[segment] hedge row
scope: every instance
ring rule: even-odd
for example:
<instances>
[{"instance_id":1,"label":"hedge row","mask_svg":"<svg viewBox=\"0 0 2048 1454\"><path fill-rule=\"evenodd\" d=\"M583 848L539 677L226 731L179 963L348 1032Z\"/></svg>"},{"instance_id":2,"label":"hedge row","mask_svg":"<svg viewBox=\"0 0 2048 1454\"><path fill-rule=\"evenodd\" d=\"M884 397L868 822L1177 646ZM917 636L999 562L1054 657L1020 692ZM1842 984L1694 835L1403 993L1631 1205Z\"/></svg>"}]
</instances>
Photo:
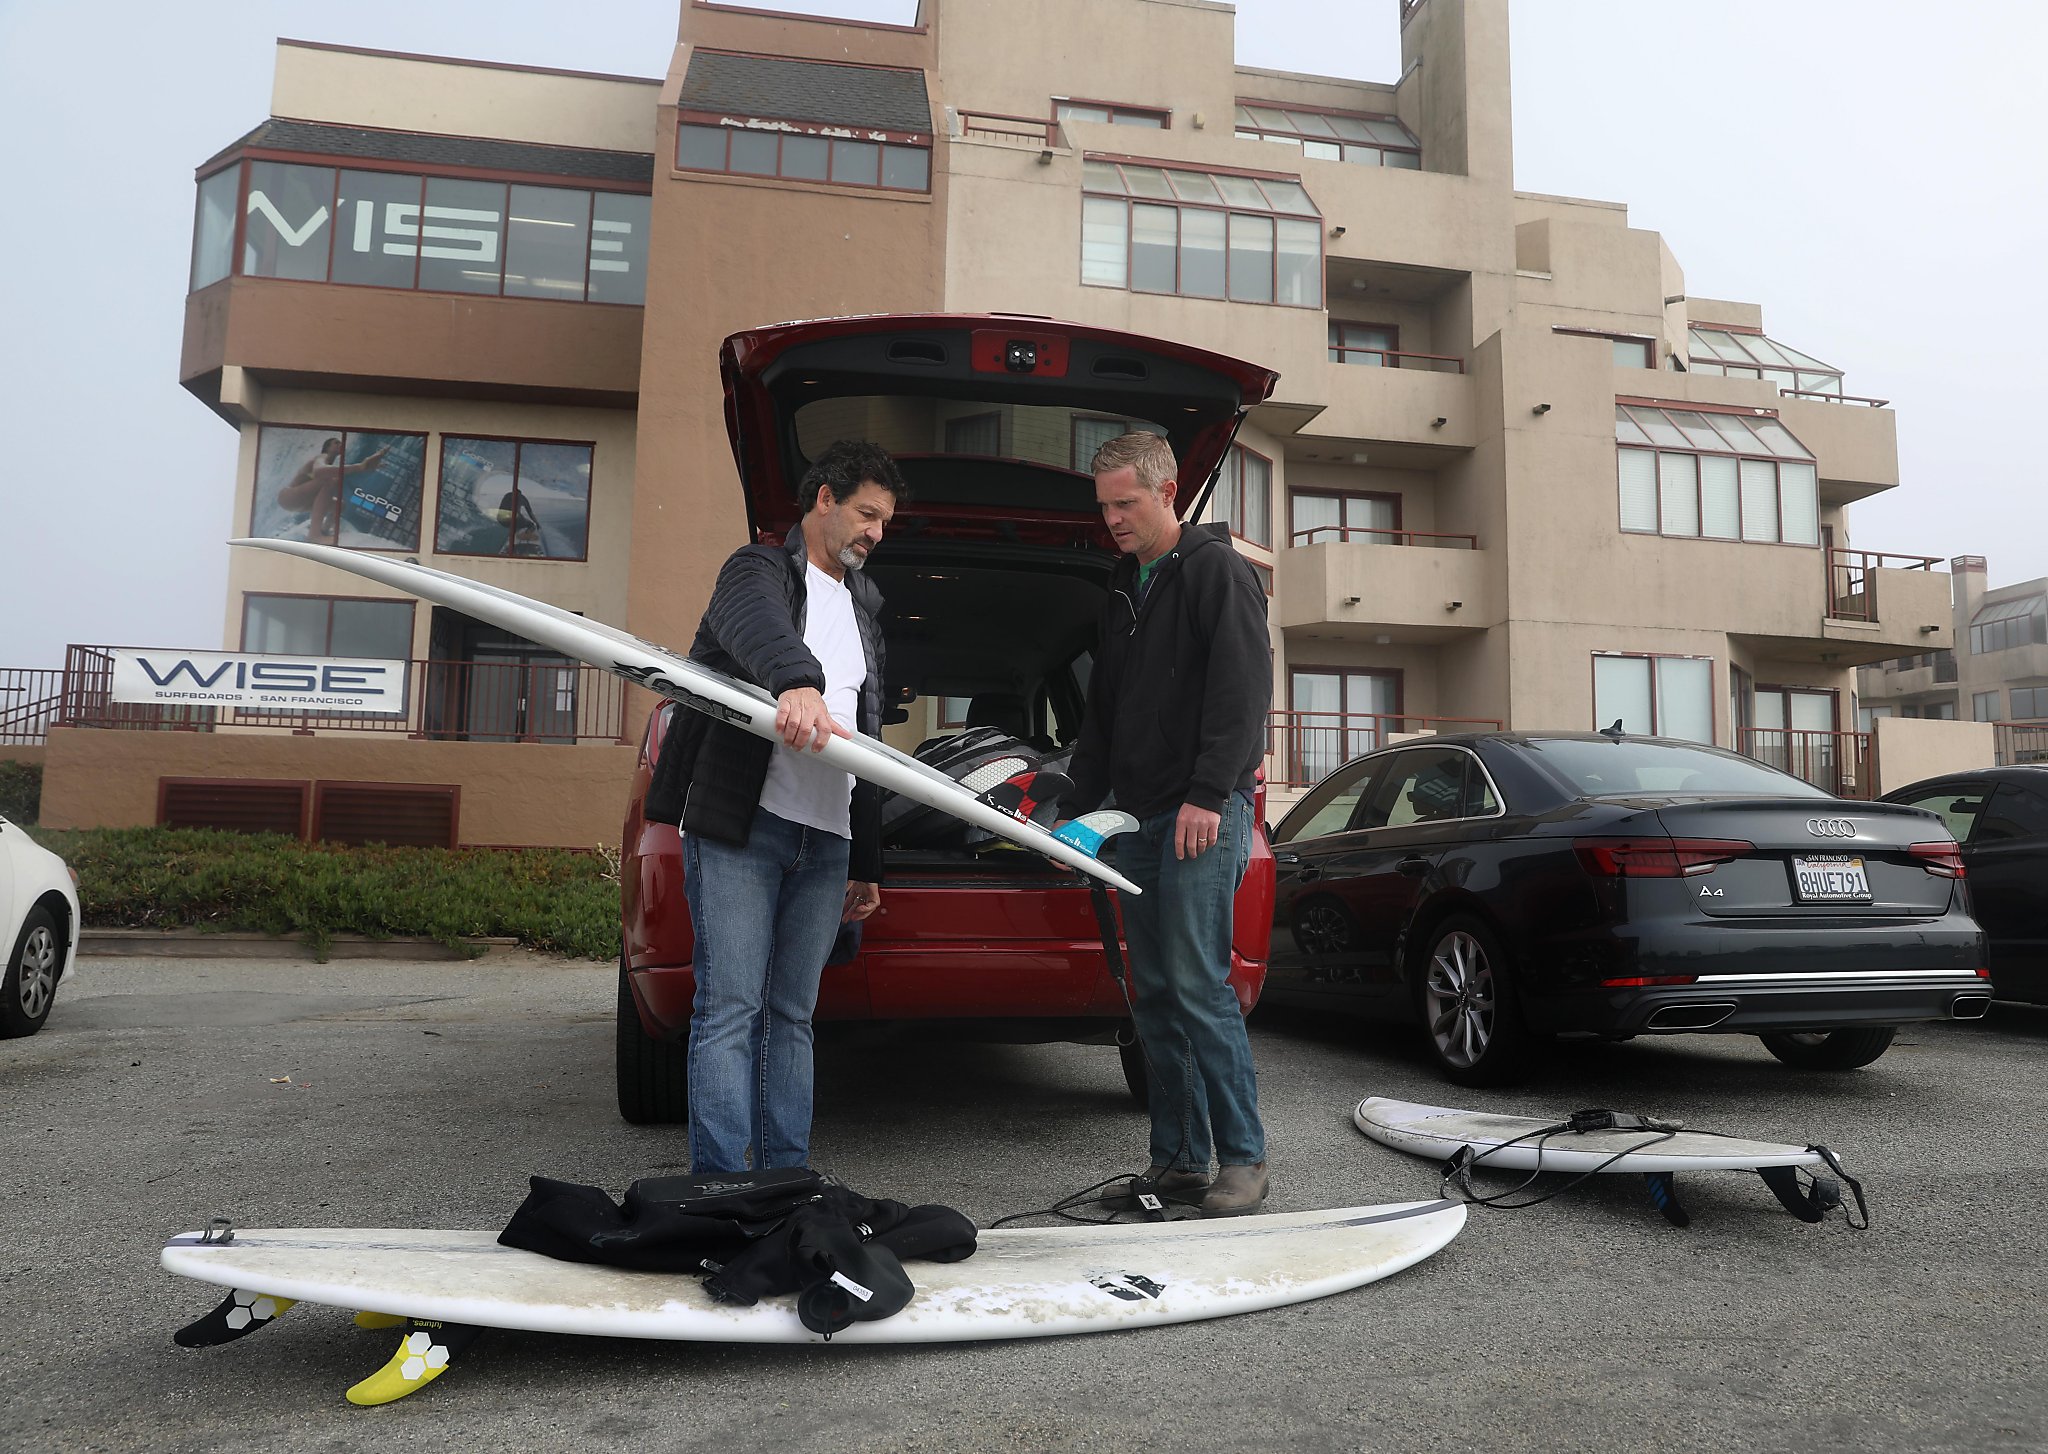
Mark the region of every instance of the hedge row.
<instances>
[{"instance_id":1,"label":"hedge row","mask_svg":"<svg viewBox=\"0 0 2048 1454\"><path fill-rule=\"evenodd\" d=\"M87 927L177 929L302 934L323 957L333 935L425 936L456 948L472 937L512 937L537 949L596 959L615 959L620 952L619 895L615 863L604 855L558 850L426 849L308 843L282 836L189 829L139 828L72 831L37 829L33 835L78 871L84 921Z\"/></svg>"}]
</instances>

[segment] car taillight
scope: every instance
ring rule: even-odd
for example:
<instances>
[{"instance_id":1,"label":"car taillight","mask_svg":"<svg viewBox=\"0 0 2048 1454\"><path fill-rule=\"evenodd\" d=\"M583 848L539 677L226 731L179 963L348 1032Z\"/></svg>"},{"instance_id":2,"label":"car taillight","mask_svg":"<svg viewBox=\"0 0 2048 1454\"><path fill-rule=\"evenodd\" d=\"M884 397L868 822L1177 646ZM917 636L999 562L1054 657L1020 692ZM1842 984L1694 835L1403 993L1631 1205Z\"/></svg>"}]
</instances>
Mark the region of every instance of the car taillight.
<instances>
[{"instance_id":1,"label":"car taillight","mask_svg":"<svg viewBox=\"0 0 2048 1454\"><path fill-rule=\"evenodd\" d=\"M1698 875L1756 850L1752 842L1737 840L1654 838L1581 838L1573 846L1586 871L1600 877L1635 878L1671 878Z\"/></svg>"},{"instance_id":2,"label":"car taillight","mask_svg":"<svg viewBox=\"0 0 2048 1454\"><path fill-rule=\"evenodd\" d=\"M1630 977L1606 979L1599 982L1602 988L1647 987L1682 985L1689 985L1697 982L1697 976L1689 975L1672 975L1674 976Z\"/></svg>"},{"instance_id":3,"label":"car taillight","mask_svg":"<svg viewBox=\"0 0 2048 1454\"><path fill-rule=\"evenodd\" d=\"M1967 874L1959 845L1953 841L1943 842L1927 842L1910 844L1907 851L1930 875L1958 880Z\"/></svg>"}]
</instances>

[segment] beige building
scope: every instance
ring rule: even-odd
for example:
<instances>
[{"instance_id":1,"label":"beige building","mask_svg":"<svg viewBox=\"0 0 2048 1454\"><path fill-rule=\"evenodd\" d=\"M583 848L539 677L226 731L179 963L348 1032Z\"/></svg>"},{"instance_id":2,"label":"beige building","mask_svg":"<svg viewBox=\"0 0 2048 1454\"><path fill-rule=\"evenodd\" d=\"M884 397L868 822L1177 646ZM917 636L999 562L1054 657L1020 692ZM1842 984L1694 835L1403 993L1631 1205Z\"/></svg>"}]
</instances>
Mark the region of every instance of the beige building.
<instances>
[{"instance_id":1,"label":"beige building","mask_svg":"<svg viewBox=\"0 0 2048 1454\"><path fill-rule=\"evenodd\" d=\"M1925 560L1852 551L1848 505L1899 484L1893 413L1766 329L1760 305L1691 297L1675 249L1614 203L1514 191L1507 0L1382 0L1403 41L1401 76L1374 81L1238 66L1233 8L1203 0L925 0L913 27L826 21L682 0L676 50L643 81L281 41L270 117L201 166L181 378L243 441L220 504L232 533L295 534L410 555L678 644L688 641L717 563L746 536L716 371L719 340L751 324L859 312L1017 312L1116 326L1249 358L1282 375L1240 436L1211 503L1270 584L1275 676L1272 781L1296 785L1389 734L1476 724L1663 732L1752 751L1852 793L1873 781L1851 694L1855 667L1953 644L1949 581ZM231 565L224 646L410 659L416 688L404 722L245 719L225 712L140 754L86 729L51 733L47 822L135 822L251 813L323 832L322 804L417 805L427 838L584 844L615 837L631 749L652 700L471 624L298 560L238 550ZM910 741L951 719L936 697L914 708Z\"/></svg>"}]
</instances>

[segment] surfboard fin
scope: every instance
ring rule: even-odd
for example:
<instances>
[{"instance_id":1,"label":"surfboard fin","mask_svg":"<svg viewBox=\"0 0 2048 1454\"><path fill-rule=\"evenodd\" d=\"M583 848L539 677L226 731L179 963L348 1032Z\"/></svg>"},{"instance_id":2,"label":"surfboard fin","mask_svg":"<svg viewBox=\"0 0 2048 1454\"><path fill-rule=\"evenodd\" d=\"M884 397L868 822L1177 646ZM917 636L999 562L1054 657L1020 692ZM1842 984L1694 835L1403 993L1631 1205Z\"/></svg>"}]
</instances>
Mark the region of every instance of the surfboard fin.
<instances>
[{"instance_id":1,"label":"surfboard fin","mask_svg":"<svg viewBox=\"0 0 2048 1454\"><path fill-rule=\"evenodd\" d=\"M234 1341L270 1323L294 1306L293 1300L236 1288L211 1312L178 1330L173 1336L176 1345L191 1348L216 1346Z\"/></svg>"},{"instance_id":2,"label":"surfboard fin","mask_svg":"<svg viewBox=\"0 0 2048 1454\"><path fill-rule=\"evenodd\" d=\"M356 1312L352 1320L357 1328L368 1330L383 1330L404 1326L409 1320L402 1315L397 1315L365 1310Z\"/></svg>"},{"instance_id":3,"label":"surfboard fin","mask_svg":"<svg viewBox=\"0 0 2048 1454\"><path fill-rule=\"evenodd\" d=\"M412 1319L395 1352L384 1366L346 1391L347 1401L365 1407L388 1404L419 1390L440 1376L471 1347L484 1330L472 1325Z\"/></svg>"},{"instance_id":4,"label":"surfboard fin","mask_svg":"<svg viewBox=\"0 0 2048 1454\"><path fill-rule=\"evenodd\" d=\"M1644 1173L1651 1201L1672 1225L1682 1228L1689 1226L1692 1219L1676 1196L1673 1174L1669 1172Z\"/></svg>"},{"instance_id":5,"label":"surfboard fin","mask_svg":"<svg viewBox=\"0 0 2048 1454\"><path fill-rule=\"evenodd\" d=\"M984 803L1018 820L1049 826L1056 816L1058 800L1073 791L1074 786L1070 778L1054 770L1040 768L1016 773L980 794Z\"/></svg>"},{"instance_id":6,"label":"surfboard fin","mask_svg":"<svg viewBox=\"0 0 2048 1454\"><path fill-rule=\"evenodd\" d=\"M1140 823L1131 814L1115 810L1098 810L1073 819L1055 831L1054 836L1092 857L1098 857L1102 847L1110 838L1138 830Z\"/></svg>"}]
</instances>

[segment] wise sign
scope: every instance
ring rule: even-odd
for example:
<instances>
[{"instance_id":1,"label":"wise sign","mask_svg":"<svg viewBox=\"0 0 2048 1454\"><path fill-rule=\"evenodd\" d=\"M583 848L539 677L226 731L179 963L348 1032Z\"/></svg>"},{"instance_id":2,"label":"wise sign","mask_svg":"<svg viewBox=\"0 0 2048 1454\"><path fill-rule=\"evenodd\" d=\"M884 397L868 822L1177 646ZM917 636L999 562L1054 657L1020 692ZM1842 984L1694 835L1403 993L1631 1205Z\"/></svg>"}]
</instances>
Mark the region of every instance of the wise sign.
<instances>
[{"instance_id":1,"label":"wise sign","mask_svg":"<svg viewBox=\"0 0 2048 1454\"><path fill-rule=\"evenodd\" d=\"M112 698L119 703L226 707L265 711L340 712L386 716L404 716L409 663L399 660L353 659L119 648L114 651Z\"/></svg>"}]
</instances>

